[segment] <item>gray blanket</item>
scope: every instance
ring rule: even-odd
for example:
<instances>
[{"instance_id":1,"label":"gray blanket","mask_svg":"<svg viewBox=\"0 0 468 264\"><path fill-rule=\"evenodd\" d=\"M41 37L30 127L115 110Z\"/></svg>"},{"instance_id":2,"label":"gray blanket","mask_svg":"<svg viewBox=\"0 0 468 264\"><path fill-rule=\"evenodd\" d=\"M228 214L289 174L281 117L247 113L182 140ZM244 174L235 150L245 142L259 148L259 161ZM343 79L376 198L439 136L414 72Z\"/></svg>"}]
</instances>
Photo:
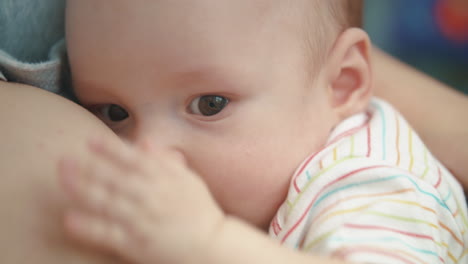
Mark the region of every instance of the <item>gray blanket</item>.
<instances>
[{"instance_id":1,"label":"gray blanket","mask_svg":"<svg viewBox=\"0 0 468 264\"><path fill-rule=\"evenodd\" d=\"M36 86L55 93L66 94L70 91L68 68L67 67L64 37L64 16L65 0L0 0L0 79Z\"/></svg>"}]
</instances>

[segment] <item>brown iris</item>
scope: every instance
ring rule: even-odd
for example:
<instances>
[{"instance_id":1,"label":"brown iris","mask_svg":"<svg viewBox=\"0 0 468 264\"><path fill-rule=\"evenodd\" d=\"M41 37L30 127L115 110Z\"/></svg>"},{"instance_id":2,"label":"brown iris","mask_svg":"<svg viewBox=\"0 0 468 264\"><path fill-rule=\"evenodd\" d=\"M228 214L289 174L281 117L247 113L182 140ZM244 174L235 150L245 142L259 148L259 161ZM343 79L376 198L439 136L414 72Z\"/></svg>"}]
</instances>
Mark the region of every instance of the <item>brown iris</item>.
<instances>
[{"instance_id":1,"label":"brown iris","mask_svg":"<svg viewBox=\"0 0 468 264\"><path fill-rule=\"evenodd\" d=\"M212 95L208 95L204 96L201 96L198 103L198 108L201 114L205 116L212 116L217 114L227 105L228 101L228 99L224 97L220 96Z\"/></svg>"}]
</instances>

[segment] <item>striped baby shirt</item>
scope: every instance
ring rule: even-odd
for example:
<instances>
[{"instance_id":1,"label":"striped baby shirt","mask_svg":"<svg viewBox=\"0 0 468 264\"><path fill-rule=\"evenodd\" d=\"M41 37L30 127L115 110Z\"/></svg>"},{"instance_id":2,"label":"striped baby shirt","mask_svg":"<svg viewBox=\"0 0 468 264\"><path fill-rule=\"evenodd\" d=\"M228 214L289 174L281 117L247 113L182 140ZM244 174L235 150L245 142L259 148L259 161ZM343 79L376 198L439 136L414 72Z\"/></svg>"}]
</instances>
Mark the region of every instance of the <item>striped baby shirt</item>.
<instances>
[{"instance_id":1,"label":"striped baby shirt","mask_svg":"<svg viewBox=\"0 0 468 264\"><path fill-rule=\"evenodd\" d=\"M356 263L468 263L467 207L462 187L449 172L428 150L418 136L399 113L384 101L374 98L366 112L350 117L336 127L323 148L306 159L294 173L286 200L279 209L271 223L269 233L285 245L310 253L330 256Z\"/></svg>"}]
</instances>

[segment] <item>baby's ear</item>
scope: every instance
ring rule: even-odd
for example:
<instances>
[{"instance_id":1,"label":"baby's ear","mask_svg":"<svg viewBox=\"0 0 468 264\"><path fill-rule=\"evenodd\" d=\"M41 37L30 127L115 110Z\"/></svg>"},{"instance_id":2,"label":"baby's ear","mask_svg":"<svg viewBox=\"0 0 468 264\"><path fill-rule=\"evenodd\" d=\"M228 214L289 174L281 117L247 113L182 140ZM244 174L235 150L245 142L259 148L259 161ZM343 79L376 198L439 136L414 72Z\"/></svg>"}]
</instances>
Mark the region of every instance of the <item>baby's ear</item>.
<instances>
[{"instance_id":1,"label":"baby's ear","mask_svg":"<svg viewBox=\"0 0 468 264\"><path fill-rule=\"evenodd\" d=\"M373 81L370 57L371 45L368 35L362 30L357 28L350 28L339 35L328 57L327 64L327 69L328 97L332 107L337 115L343 119L351 115L364 110L368 104L372 91Z\"/></svg>"}]
</instances>

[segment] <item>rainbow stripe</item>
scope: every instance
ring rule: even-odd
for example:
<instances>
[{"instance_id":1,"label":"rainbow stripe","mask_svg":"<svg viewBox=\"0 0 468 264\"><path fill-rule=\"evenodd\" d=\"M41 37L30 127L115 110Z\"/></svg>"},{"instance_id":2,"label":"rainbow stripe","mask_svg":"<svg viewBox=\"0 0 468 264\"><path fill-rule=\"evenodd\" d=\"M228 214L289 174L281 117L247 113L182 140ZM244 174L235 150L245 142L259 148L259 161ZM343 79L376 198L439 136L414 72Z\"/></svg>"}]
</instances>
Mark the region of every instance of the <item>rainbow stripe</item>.
<instances>
[{"instance_id":1,"label":"rainbow stripe","mask_svg":"<svg viewBox=\"0 0 468 264\"><path fill-rule=\"evenodd\" d=\"M318 252L353 262L366 262L380 258L385 263L468 263L468 233L467 208L463 193L459 187L453 188L454 178L432 155L426 148L418 136L402 117L389 104L374 98L367 112L353 117L337 126L334 135L323 148L307 158L294 174L288 196L271 225L270 234L286 245L310 252Z\"/></svg>"}]
</instances>

